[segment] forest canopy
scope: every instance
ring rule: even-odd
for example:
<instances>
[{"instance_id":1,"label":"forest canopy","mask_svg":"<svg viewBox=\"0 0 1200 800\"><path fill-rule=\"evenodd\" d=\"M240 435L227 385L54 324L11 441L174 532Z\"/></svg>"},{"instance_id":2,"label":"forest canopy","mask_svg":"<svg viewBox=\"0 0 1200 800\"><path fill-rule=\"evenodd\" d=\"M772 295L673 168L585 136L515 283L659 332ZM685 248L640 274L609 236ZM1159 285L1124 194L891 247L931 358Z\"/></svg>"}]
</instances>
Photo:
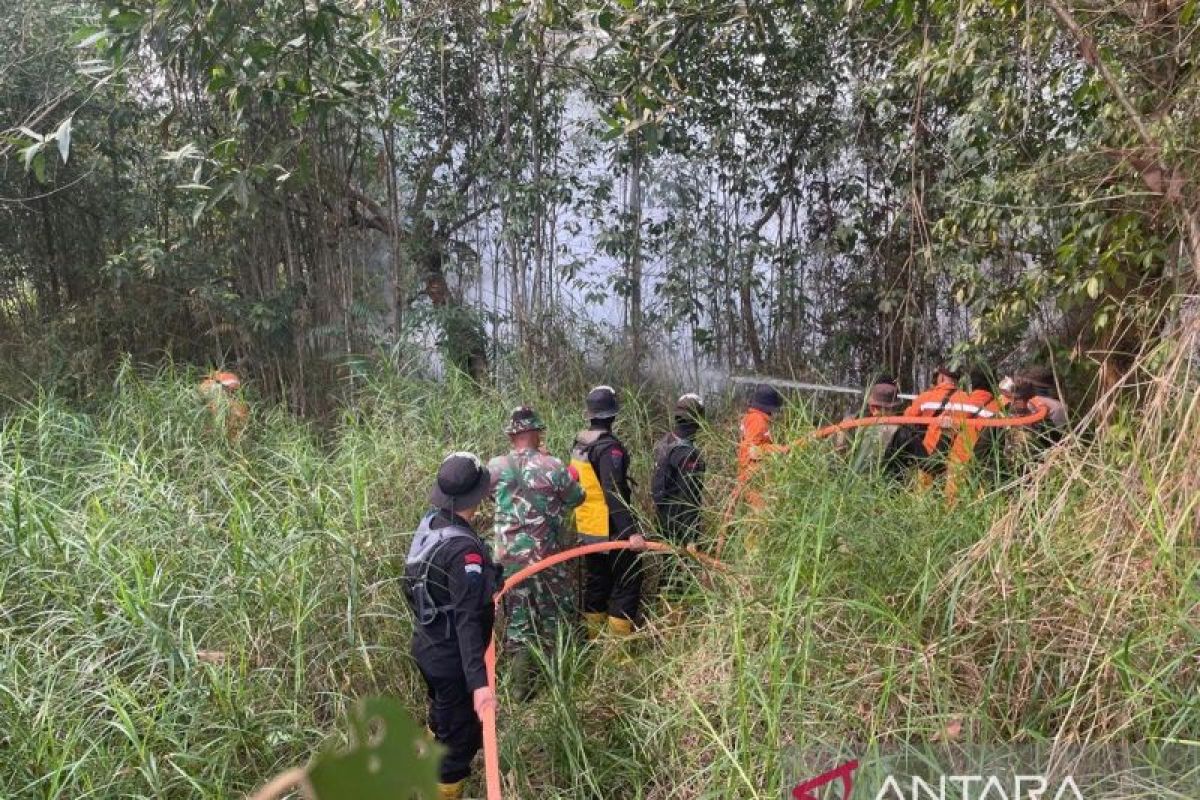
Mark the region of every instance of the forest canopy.
<instances>
[{"instance_id":1,"label":"forest canopy","mask_svg":"<svg viewBox=\"0 0 1200 800\"><path fill-rule=\"evenodd\" d=\"M237 367L301 412L320 409L368 361L434 342L447 362L485 381L514 361L544 371L601 351L635 367L666 357L688 374L715 368L860 382L881 368L918 383L939 360L969 352L1002 364L1037 357L1084 383L1121 374L1139 353L1171 338L1200 269L1197 197L1197 0L1137 4L1058 0L780 2L586 0L503 2L101 0L11 1L0 39L0 321L11 373L79 389L122 354Z\"/></svg>"}]
</instances>

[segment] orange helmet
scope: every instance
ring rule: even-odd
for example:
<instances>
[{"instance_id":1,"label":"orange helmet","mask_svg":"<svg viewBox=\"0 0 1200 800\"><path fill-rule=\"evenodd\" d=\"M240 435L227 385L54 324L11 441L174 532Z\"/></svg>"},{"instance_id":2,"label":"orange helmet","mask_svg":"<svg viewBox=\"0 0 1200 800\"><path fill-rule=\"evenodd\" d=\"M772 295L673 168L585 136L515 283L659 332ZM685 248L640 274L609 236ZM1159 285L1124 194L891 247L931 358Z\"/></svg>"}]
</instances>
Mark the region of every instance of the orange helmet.
<instances>
[{"instance_id":1,"label":"orange helmet","mask_svg":"<svg viewBox=\"0 0 1200 800\"><path fill-rule=\"evenodd\" d=\"M240 388L241 384L240 379L235 373L226 371L217 371L210 374L200 385L201 390L206 393L218 387L218 386L228 391L235 391Z\"/></svg>"}]
</instances>

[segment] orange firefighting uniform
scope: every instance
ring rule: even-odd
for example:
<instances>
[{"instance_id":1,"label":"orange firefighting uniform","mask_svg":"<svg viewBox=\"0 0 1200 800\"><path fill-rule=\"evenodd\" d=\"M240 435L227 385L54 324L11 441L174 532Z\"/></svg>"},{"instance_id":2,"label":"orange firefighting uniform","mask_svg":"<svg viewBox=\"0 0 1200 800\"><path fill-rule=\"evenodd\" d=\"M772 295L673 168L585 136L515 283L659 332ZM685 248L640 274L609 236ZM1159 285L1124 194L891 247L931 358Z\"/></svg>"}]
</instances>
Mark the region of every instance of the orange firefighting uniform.
<instances>
[{"instance_id":1,"label":"orange firefighting uniform","mask_svg":"<svg viewBox=\"0 0 1200 800\"><path fill-rule=\"evenodd\" d=\"M740 422L740 440L738 450L738 491L756 511L763 507L763 499L760 493L747 488L763 457L771 453L787 452L787 446L774 443L770 431L771 416L765 412L754 408L749 408Z\"/></svg>"}]
</instances>

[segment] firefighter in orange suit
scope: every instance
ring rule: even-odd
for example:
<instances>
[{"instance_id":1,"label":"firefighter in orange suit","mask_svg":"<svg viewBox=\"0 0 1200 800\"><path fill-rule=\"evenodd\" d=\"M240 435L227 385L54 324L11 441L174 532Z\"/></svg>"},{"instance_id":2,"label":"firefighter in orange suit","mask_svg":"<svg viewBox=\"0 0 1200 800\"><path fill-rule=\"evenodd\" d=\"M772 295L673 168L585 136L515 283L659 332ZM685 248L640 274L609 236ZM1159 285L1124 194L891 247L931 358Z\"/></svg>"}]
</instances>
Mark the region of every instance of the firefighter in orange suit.
<instances>
[{"instance_id":1,"label":"firefighter in orange suit","mask_svg":"<svg viewBox=\"0 0 1200 800\"><path fill-rule=\"evenodd\" d=\"M1001 416L1000 404L992 391L987 372L980 368L972 370L968 379L970 386L969 391L960 389L951 396L942 413L944 424L940 426L931 426L931 430L938 433L939 437L935 442L935 450L942 446L943 441L949 442L946 458L948 475L946 488L947 498L953 502L957 497L960 485L968 468L977 461L984 460L987 452L994 440L993 429L984 430L962 424L969 420L989 419Z\"/></svg>"},{"instance_id":2,"label":"firefighter in orange suit","mask_svg":"<svg viewBox=\"0 0 1200 800\"><path fill-rule=\"evenodd\" d=\"M774 443L770 429L772 418L783 408L783 397L769 384L760 384L755 389L740 424L740 439L738 451L738 491L755 511L763 508L763 499L760 493L748 487L762 459L771 453L786 452L787 446Z\"/></svg>"},{"instance_id":3,"label":"firefighter in orange suit","mask_svg":"<svg viewBox=\"0 0 1200 800\"><path fill-rule=\"evenodd\" d=\"M934 385L917 395L904 412L904 416L915 417L938 417L943 416L946 408L954 394L958 391L958 382L961 376L958 370L943 363L936 368ZM923 441L926 453L932 456L937 449L942 432L938 426L931 425L925 428Z\"/></svg>"}]
</instances>

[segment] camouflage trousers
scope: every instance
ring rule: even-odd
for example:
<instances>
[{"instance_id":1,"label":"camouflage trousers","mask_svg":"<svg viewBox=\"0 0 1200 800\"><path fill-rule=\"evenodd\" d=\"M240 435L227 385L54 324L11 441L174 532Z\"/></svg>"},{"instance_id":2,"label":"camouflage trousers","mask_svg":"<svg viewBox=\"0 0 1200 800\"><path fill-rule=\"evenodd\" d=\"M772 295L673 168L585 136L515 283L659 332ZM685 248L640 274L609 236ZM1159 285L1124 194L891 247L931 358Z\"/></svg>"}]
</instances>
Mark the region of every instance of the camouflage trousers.
<instances>
[{"instance_id":1,"label":"camouflage trousers","mask_svg":"<svg viewBox=\"0 0 1200 800\"><path fill-rule=\"evenodd\" d=\"M505 650L510 651L533 645L547 646L554 641L558 625L563 621L570 619L574 611L575 589L567 565L558 565L529 579L505 595L502 606L505 617ZM528 565L524 562L518 564L505 564L505 577Z\"/></svg>"}]
</instances>

